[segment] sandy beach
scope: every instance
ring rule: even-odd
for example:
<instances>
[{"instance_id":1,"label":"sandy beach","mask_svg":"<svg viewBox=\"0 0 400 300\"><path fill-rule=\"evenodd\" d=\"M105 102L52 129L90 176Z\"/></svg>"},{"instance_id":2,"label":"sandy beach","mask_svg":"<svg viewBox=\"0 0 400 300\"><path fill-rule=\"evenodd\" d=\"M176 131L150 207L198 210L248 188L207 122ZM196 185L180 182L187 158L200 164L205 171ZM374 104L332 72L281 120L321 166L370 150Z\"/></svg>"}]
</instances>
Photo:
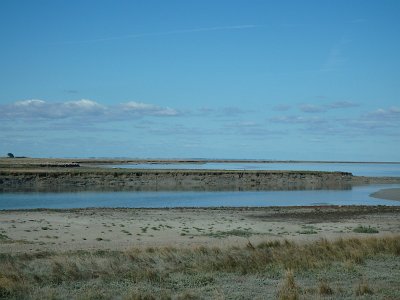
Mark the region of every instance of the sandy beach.
<instances>
[{"instance_id":1,"label":"sandy beach","mask_svg":"<svg viewBox=\"0 0 400 300\"><path fill-rule=\"evenodd\" d=\"M364 235L353 230L360 226L377 228L377 235L391 235L400 233L399 207L384 207L350 206L348 207L284 207L246 208L200 208L148 209L93 209L0 211L0 231L2 238L0 244L0 252L14 252L58 250L92 250L96 249L125 250L133 247L137 248L173 246L178 247L214 246L220 247L243 246L250 242L255 244L271 240L309 241L323 238L332 239Z\"/></svg>"}]
</instances>

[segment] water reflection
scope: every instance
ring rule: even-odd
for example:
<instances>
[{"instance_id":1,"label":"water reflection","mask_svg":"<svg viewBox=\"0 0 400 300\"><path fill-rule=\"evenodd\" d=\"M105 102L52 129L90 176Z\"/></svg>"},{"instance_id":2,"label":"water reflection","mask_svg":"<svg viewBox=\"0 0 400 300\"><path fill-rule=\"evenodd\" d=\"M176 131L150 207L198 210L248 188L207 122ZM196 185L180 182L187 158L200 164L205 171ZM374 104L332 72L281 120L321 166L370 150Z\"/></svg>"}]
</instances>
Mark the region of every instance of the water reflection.
<instances>
[{"instance_id":1,"label":"water reflection","mask_svg":"<svg viewBox=\"0 0 400 300\"><path fill-rule=\"evenodd\" d=\"M288 182L277 185L275 183L259 185L256 184L252 185L224 184L226 185L186 185L178 184L174 185L169 183L168 185L144 185L131 187L127 186L107 186L103 185L83 186L60 185L48 186L25 186L25 187L18 185L12 186L0 187L0 199L2 193L62 193L93 192L174 192L221 192L225 191L229 192L260 191L291 191L314 190L352 190L352 184L347 182L310 183L304 182Z\"/></svg>"},{"instance_id":2,"label":"water reflection","mask_svg":"<svg viewBox=\"0 0 400 300\"><path fill-rule=\"evenodd\" d=\"M0 194L0 209L58 208L110 207L128 207L137 208L142 207L151 208L174 207L211 207L230 206L234 207L247 206L276 206L325 205L400 205L400 201L379 200L368 196L382 188L398 188L400 185L371 185L356 187L345 190L303 190L281 191L245 191L241 192L233 191L206 192L186 191L179 192L175 191L152 192L136 191L112 192L89 192L63 193L6 193Z\"/></svg>"}]
</instances>

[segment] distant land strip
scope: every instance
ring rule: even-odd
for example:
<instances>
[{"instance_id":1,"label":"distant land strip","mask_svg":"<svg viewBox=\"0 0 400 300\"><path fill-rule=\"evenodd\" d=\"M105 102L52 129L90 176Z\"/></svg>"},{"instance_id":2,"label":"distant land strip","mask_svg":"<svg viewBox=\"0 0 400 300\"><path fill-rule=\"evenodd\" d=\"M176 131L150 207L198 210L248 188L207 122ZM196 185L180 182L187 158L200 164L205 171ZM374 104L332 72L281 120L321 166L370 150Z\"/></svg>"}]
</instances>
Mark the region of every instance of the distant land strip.
<instances>
[{"instance_id":1,"label":"distant land strip","mask_svg":"<svg viewBox=\"0 0 400 300\"><path fill-rule=\"evenodd\" d=\"M354 176L348 172L258 170L214 170L192 169L137 169L104 167L105 164L114 164L131 163L135 160L130 161L109 159L109 160L86 159L82 160L62 159L40 159L22 158L20 159L0 159L0 192L35 191L51 191L55 192L82 191L162 191L166 190L221 191L302 190L331 189L350 189L356 185L400 183L400 177L376 177ZM134 162L165 163L167 160L140 160ZM186 160L174 161L174 163L187 162Z\"/></svg>"},{"instance_id":2,"label":"distant land strip","mask_svg":"<svg viewBox=\"0 0 400 300\"><path fill-rule=\"evenodd\" d=\"M400 162L379 162L357 161L325 161L319 160L315 161L299 160L278 160L256 159L176 159L152 159L112 158L65 158L39 158L17 157L15 158L0 158L0 168L9 166L36 166L45 164L49 165L66 164L95 165L112 165L135 164L189 164L224 163L257 163L274 164L281 163L285 164L296 163L313 163L340 164L344 163L351 164L400 164Z\"/></svg>"}]
</instances>

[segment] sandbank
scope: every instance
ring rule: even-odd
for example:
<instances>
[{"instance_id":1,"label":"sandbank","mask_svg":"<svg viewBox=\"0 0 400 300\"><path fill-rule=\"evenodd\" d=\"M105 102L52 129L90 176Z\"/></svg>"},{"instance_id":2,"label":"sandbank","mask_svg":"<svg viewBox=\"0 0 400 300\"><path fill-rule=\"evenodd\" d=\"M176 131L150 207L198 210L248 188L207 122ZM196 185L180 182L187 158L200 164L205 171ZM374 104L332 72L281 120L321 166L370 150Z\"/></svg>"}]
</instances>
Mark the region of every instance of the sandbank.
<instances>
[{"instance_id":1,"label":"sandbank","mask_svg":"<svg viewBox=\"0 0 400 300\"><path fill-rule=\"evenodd\" d=\"M389 200L396 200L400 201L400 188L391 188L389 189L382 189L376 192L371 194L370 196L376 198L384 199Z\"/></svg>"}]
</instances>

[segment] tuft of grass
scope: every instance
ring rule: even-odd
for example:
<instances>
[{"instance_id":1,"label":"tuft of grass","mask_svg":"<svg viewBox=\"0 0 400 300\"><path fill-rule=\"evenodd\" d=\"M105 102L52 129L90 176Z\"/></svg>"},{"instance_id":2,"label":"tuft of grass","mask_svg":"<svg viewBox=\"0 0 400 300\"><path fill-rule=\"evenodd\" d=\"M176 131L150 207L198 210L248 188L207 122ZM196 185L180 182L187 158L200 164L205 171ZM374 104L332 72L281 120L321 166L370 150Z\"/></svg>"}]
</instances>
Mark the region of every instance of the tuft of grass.
<instances>
[{"instance_id":1,"label":"tuft of grass","mask_svg":"<svg viewBox=\"0 0 400 300\"><path fill-rule=\"evenodd\" d=\"M360 233L369 233L367 234L379 233L379 229L378 231L376 228L369 226L368 227L359 225L359 226L353 229L353 232Z\"/></svg>"},{"instance_id":2,"label":"tuft of grass","mask_svg":"<svg viewBox=\"0 0 400 300\"><path fill-rule=\"evenodd\" d=\"M326 280L321 280L318 287L319 293L320 295L325 296L334 294L333 290L329 285Z\"/></svg>"},{"instance_id":3,"label":"tuft of grass","mask_svg":"<svg viewBox=\"0 0 400 300\"><path fill-rule=\"evenodd\" d=\"M223 238L229 236L230 236L249 237L256 233L254 233L249 230L232 229L234 230L225 231L221 231L213 232L205 234L204 235L211 237L219 238Z\"/></svg>"},{"instance_id":4,"label":"tuft of grass","mask_svg":"<svg viewBox=\"0 0 400 300\"><path fill-rule=\"evenodd\" d=\"M306 226L302 226L302 230L298 231L297 232L297 233L302 234L315 234L319 233L317 232L315 227L311 225L304 225Z\"/></svg>"},{"instance_id":5,"label":"tuft of grass","mask_svg":"<svg viewBox=\"0 0 400 300\"><path fill-rule=\"evenodd\" d=\"M278 299L283 300L295 300L299 299L300 295L300 289L295 281L294 274L293 270L287 270L283 282L281 282L280 287L278 291Z\"/></svg>"},{"instance_id":6,"label":"tuft of grass","mask_svg":"<svg viewBox=\"0 0 400 300\"><path fill-rule=\"evenodd\" d=\"M297 231L297 233L302 234L317 234L318 232L314 230L310 229L308 230Z\"/></svg>"},{"instance_id":7,"label":"tuft of grass","mask_svg":"<svg viewBox=\"0 0 400 300\"><path fill-rule=\"evenodd\" d=\"M14 292L17 286L17 284L14 279L13 281L12 279L7 277L1 276L0 279L0 298L3 299L11 296Z\"/></svg>"},{"instance_id":8,"label":"tuft of grass","mask_svg":"<svg viewBox=\"0 0 400 300\"><path fill-rule=\"evenodd\" d=\"M147 289L136 288L127 292L125 296L124 295L123 300L157 300L155 299L166 300L173 299L173 298L170 291L165 289L162 289L155 292L150 291ZM182 298L178 297L175 299L190 299L188 298Z\"/></svg>"},{"instance_id":9,"label":"tuft of grass","mask_svg":"<svg viewBox=\"0 0 400 300\"><path fill-rule=\"evenodd\" d=\"M370 288L368 283L367 282L363 280L357 286L355 292L356 296L371 295L375 294L374 293L372 289Z\"/></svg>"},{"instance_id":10,"label":"tuft of grass","mask_svg":"<svg viewBox=\"0 0 400 300\"><path fill-rule=\"evenodd\" d=\"M7 235L3 234L0 233L0 241L6 241L10 239Z\"/></svg>"}]
</instances>

